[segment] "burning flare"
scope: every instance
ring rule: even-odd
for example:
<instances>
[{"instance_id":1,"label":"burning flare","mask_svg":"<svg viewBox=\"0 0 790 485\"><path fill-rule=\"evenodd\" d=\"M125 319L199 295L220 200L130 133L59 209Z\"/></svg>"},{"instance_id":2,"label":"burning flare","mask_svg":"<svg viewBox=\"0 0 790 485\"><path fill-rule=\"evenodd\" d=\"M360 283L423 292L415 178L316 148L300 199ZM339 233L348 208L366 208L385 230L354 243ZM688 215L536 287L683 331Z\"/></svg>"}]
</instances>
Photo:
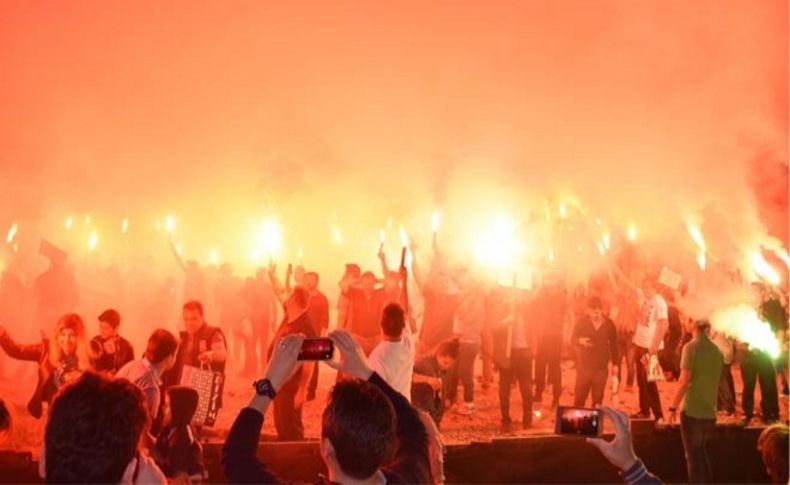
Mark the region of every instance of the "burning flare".
<instances>
[{"instance_id":1,"label":"burning flare","mask_svg":"<svg viewBox=\"0 0 790 485\"><path fill-rule=\"evenodd\" d=\"M439 210L435 210L432 216L432 230L434 234L437 233L440 225L441 219L441 214Z\"/></svg>"},{"instance_id":2,"label":"burning flare","mask_svg":"<svg viewBox=\"0 0 790 485\"><path fill-rule=\"evenodd\" d=\"M99 237L97 231L93 230L89 234L87 243L88 249L92 252L96 250L98 243Z\"/></svg>"},{"instance_id":3,"label":"burning flare","mask_svg":"<svg viewBox=\"0 0 790 485\"><path fill-rule=\"evenodd\" d=\"M686 225L687 225L687 229L691 237L698 249L697 257L696 259L700 269L705 270L706 266L706 256L707 250L706 243L699 225L690 220L687 220Z\"/></svg>"},{"instance_id":4,"label":"burning flare","mask_svg":"<svg viewBox=\"0 0 790 485\"><path fill-rule=\"evenodd\" d=\"M765 351L774 359L780 354L780 344L772 330L770 324L760 319L755 309L745 304L740 304L714 312L711 318L712 327L717 330L748 344L752 347Z\"/></svg>"},{"instance_id":5,"label":"burning flare","mask_svg":"<svg viewBox=\"0 0 790 485\"><path fill-rule=\"evenodd\" d=\"M176 225L176 220L174 216L172 215L167 215L165 221L165 228L168 233L173 233L175 229Z\"/></svg>"},{"instance_id":6,"label":"burning flare","mask_svg":"<svg viewBox=\"0 0 790 485\"><path fill-rule=\"evenodd\" d=\"M121 233L125 235L128 231L128 227L129 223L128 218L124 218L122 221L121 228Z\"/></svg>"},{"instance_id":7,"label":"burning flare","mask_svg":"<svg viewBox=\"0 0 790 485\"><path fill-rule=\"evenodd\" d=\"M6 243L10 244L13 242L16 235L18 231L18 225L15 221L11 226L7 234Z\"/></svg>"},{"instance_id":8,"label":"burning flare","mask_svg":"<svg viewBox=\"0 0 790 485\"><path fill-rule=\"evenodd\" d=\"M636 240L637 236L637 229L634 223L633 222L629 224L627 231L626 236L628 240L633 242Z\"/></svg>"},{"instance_id":9,"label":"burning flare","mask_svg":"<svg viewBox=\"0 0 790 485\"><path fill-rule=\"evenodd\" d=\"M754 251L749 254L749 260L753 270L760 278L772 285L778 285L781 280L779 273L771 266L761 253L760 251Z\"/></svg>"}]
</instances>

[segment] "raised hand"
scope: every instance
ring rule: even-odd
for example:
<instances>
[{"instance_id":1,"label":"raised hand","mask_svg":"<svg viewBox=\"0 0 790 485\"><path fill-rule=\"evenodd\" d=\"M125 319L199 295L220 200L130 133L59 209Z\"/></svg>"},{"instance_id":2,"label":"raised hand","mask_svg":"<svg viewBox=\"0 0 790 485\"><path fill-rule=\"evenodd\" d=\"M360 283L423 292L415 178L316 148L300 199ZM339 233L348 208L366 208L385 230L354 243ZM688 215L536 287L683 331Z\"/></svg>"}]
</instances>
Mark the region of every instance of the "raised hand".
<instances>
[{"instance_id":1,"label":"raised hand","mask_svg":"<svg viewBox=\"0 0 790 485\"><path fill-rule=\"evenodd\" d=\"M364 380L368 380L373 372L369 365L360 345L356 342L348 331L344 330L336 330L329 333L328 337L333 341L337 350L339 351L341 359L339 362L331 360L323 361L329 366L339 371Z\"/></svg>"},{"instance_id":2,"label":"raised hand","mask_svg":"<svg viewBox=\"0 0 790 485\"><path fill-rule=\"evenodd\" d=\"M627 415L623 412L607 407L599 407L600 411L612 421L615 427L615 438L611 441L607 441L601 438L587 438L586 441L597 448L608 461L621 470L628 470L638 459L634 451L628 419Z\"/></svg>"},{"instance_id":3,"label":"raised hand","mask_svg":"<svg viewBox=\"0 0 790 485\"><path fill-rule=\"evenodd\" d=\"M305 338L303 334L289 334L274 343L274 348L272 356L264 373L264 378L269 379L276 392L292 377L301 366L302 362L297 360L298 355Z\"/></svg>"}]
</instances>

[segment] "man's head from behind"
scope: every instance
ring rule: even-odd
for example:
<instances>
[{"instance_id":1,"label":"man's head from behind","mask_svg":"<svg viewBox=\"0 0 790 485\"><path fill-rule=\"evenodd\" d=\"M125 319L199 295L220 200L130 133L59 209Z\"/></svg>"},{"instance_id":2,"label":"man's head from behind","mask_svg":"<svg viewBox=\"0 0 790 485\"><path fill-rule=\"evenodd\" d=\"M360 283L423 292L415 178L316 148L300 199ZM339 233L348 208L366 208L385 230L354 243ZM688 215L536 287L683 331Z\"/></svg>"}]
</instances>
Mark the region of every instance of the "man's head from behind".
<instances>
[{"instance_id":1,"label":"man's head from behind","mask_svg":"<svg viewBox=\"0 0 790 485\"><path fill-rule=\"evenodd\" d=\"M317 290L319 283L319 274L313 271L309 271L304 274L303 283L304 288L311 292Z\"/></svg>"},{"instance_id":2,"label":"man's head from behind","mask_svg":"<svg viewBox=\"0 0 790 485\"><path fill-rule=\"evenodd\" d=\"M382 391L370 383L359 380L345 380L338 383L332 390L326 407L323 414L321 451L323 459L330 471L330 479L337 481L345 477L360 481L370 477L389 459L395 444L396 430L396 415L391 403Z\"/></svg>"},{"instance_id":3,"label":"man's head from behind","mask_svg":"<svg viewBox=\"0 0 790 485\"><path fill-rule=\"evenodd\" d=\"M112 380L94 373L86 373L62 389L54 400L45 432L45 444L46 480L51 483L119 483L128 466L137 455L140 438L146 427L148 418L142 391L125 379Z\"/></svg>"},{"instance_id":4,"label":"man's head from behind","mask_svg":"<svg viewBox=\"0 0 790 485\"><path fill-rule=\"evenodd\" d=\"M771 479L772 483L780 483L784 484L788 483L788 447L789 437L788 426L785 424L775 424L764 429L761 433L758 439L758 449L761 453L766 472Z\"/></svg>"},{"instance_id":5,"label":"man's head from behind","mask_svg":"<svg viewBox=\"0 0 790 485\"><path fill-rule=\"evenodd\" d=\"M396 303L390 303L382 310L381 328L385 337L393 339L398 339L400 338L405 327L405 315L401 306Z\"/></svg>"},{"instance_id":6,"label":"man's head from behind","mask_svg":"<svg viewBox=\"0 0 790 485\"><path fill-rule=\"evenodd\" d=\"M153 332L149 338L144 356L149 362L155 365L159 365L164 370L170 370L175 364L178 345L178 341L172 333L164 329L158 329Z\"/></svg>"}]
</instances>

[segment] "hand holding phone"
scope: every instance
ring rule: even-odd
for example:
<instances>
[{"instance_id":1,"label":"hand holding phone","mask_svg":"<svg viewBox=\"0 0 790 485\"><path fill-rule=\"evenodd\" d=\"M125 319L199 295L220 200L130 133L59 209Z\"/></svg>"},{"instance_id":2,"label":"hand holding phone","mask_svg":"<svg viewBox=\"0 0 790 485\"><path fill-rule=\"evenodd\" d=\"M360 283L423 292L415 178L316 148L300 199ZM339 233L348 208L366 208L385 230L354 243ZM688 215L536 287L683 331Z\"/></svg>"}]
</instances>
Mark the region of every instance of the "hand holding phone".
<instances>
[{"instance_id":1,"label":"hand holding phone","mask_svg":"<svg viewBox=\"0 0 790 485\"><path fill-rule=\"evenodd\" d=\"M334 342L328 338L307 338L303 342L297 358L297 360L307 360L311 361L316 360L331 360L334 353Z\"/></svg>"},{"instance_id":2,"label":"hand holding phone","mask_svg":"<svg viewBox=\"0 0 790 485\"><path fill-rule=\"evenodd\" d=\"M560 406L557 409L555 425L555 432L559 434L589 437L597 437L601 435L603 430L603 418L600 410L593 408L572 407Z\"/></svg>"}]
</instances>

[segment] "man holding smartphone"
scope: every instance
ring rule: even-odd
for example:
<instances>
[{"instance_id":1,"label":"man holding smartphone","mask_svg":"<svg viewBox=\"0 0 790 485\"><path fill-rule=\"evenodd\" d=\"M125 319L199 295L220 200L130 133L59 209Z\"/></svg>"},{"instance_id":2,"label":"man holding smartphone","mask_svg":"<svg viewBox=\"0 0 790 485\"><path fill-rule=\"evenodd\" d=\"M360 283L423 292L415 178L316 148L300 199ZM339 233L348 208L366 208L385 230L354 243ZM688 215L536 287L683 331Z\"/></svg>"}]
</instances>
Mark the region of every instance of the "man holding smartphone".
<instances>
[{"instance_id":1,"label":"man holding smartphone","mask_svg":"<svg viewBox=\"0 0 790 485\"><path fill-rule=\"evenodd\" d=\"M577 370L574 406L583 407L587 399L588 394L592 393L592 407L602 405L608 374L608 365L610 361L613 366L613 375L618 375L618 365L620 360L617 331L613 322L603 314L603 306L599 297L590 297L587 303L587 315L575 324L572 335L572 343L580 348Z\"/></svg>"}]
</instances>

